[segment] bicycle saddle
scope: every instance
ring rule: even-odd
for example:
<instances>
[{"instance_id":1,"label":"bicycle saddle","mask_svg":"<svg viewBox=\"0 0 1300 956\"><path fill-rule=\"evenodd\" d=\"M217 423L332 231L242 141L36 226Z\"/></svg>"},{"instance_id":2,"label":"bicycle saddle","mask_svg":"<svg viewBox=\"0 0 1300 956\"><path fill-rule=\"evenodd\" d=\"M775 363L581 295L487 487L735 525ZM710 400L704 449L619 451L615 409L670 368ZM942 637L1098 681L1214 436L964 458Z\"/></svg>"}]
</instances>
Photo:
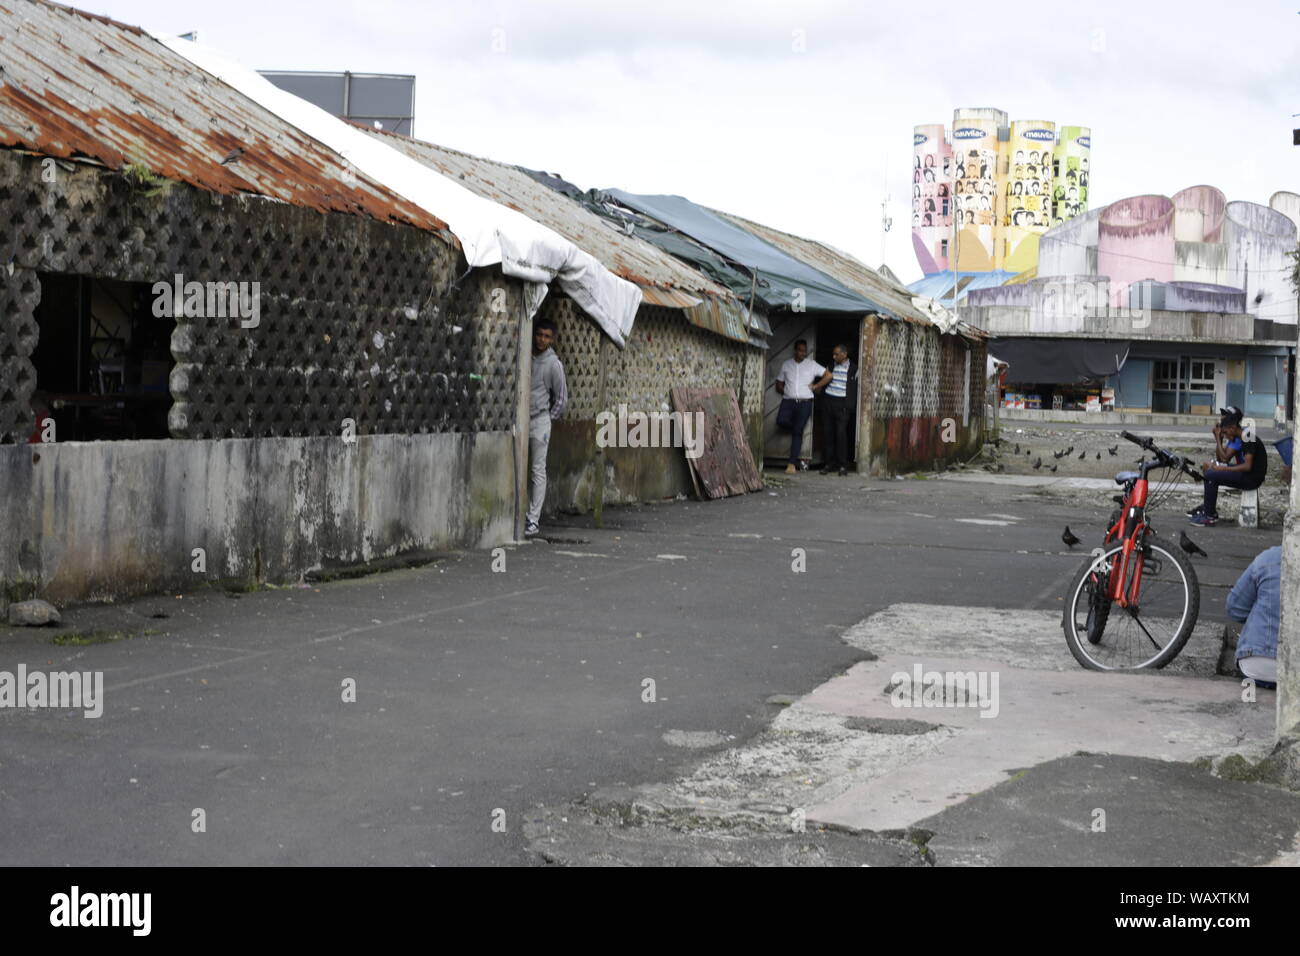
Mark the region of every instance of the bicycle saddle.
<instances>
[{"instance_id":1,"label":"bicycle saddle","mask_svg":"<svg viewBox=\"0 0 1300 956\"><path fill-rule=\"evenodd\" d=\"M1120 485L1126 484L1127 482L1134 481L1140 478L1140 473L1135 471L1123 471L1115 474L1115 482Z\"/></svg>"}]
</instances>

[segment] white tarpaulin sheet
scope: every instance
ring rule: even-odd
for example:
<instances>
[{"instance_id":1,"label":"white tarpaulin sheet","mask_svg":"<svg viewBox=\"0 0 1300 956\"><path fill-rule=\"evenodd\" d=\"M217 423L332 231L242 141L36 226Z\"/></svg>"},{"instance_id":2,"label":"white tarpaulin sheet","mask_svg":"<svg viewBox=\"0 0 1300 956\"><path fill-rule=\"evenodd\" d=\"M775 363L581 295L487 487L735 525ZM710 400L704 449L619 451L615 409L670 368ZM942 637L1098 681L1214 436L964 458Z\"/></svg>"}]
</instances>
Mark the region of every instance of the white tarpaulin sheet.
<instances>
[{"instance_id":1,"label":"white tarpaulin sheet","mask_svg":"<svg viewBox=\"0 0 1300 956\"><path fill-rule=\"evenodd\" d=\"M639 288L613 274L595 258L555 232L516 211L476 195L464 187L301 98L280 89L254 71L220 53L177 37L153 34L159 42L345 158L358 171L444 221L462 245L468 263L476 268L499 264L505 274L541 286L526 296L534 311L545 295L545 285L554 280L622 348L642 298Z\"/></svg>"}]
</instances>

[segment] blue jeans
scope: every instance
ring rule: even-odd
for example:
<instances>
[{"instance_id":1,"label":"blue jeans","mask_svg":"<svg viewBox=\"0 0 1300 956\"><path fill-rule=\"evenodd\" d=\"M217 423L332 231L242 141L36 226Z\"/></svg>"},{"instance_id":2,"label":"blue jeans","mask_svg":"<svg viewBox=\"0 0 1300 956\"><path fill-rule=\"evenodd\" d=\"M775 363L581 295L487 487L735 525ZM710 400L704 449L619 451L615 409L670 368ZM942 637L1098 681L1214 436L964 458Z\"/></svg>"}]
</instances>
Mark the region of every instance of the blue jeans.
<instances>
[{"instance_id":1,"label":"blue jeans","mask_svg":"<svg viewBox=\"0 0 1300 956\"><path fill-rule=\"evenodd\" d=\"M795 400L793 412L793 419L789 463L798 467L800 460L804 431L808 421L813 412L813 400Z\"/></svg>"},{"instance_id":2,"label":"blue jeans","mask_svg":"<svg viewBox=\"0 0 1300 956\"><path fill-rule=\"evenodd\" d=\"M1215 469L1208 469L1203 472L1205 477L1204 492L1204 510L1207 515L1217 515L1216 507L1219 487L1224 486L1245 490L1257 489L1262 482L1254 478L1248 473L1227 471Z\"/></svg>"}]
</instances>

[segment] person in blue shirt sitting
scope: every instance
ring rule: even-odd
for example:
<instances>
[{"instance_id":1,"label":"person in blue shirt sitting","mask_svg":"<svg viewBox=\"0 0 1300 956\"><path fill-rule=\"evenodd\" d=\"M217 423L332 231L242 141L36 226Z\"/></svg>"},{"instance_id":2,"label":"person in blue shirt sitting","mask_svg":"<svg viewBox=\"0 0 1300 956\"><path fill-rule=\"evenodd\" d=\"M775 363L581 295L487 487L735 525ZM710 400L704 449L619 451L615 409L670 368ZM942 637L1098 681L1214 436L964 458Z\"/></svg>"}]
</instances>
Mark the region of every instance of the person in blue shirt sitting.
<instances>
[{"instance_id":1,"label":"person in blue shirt sitting","mask_svg":"<svg viewBox=\"0 0 1300 956\"><path fill-rule=\"evenodd\" d=\"M1258 489L1263 483L1267 473L1267 457L1263 443L1256 435L1244 436L1242 425L1243 417L1240 408L1230 407L1220 410L1224 417L1213 429L1216 444L1216 459L1204 465L1204 500L1202 505L1187 514L1191 522L1200 526L1211 527L1217 524L1217 500L1219 488L1225 486L1246 490Z\"/></svg>"},{"instance_id":2,"label":"person in blue shirt sitting","mask_svg":"<svg viewBox=\"0 0 1300 956\"><path fill-rule=\"evenodd\" d=\"M1281 560L1282 550L1280 546L1270 548L1259 554L1241 576L1227 597L1227 614L1233 620L1243 623L1236 650L1238 675L1254 680L1258 686L1271 689L1276 688L1277 672L1276 656L1281 613Z\"/></svg>"}]
</instances>

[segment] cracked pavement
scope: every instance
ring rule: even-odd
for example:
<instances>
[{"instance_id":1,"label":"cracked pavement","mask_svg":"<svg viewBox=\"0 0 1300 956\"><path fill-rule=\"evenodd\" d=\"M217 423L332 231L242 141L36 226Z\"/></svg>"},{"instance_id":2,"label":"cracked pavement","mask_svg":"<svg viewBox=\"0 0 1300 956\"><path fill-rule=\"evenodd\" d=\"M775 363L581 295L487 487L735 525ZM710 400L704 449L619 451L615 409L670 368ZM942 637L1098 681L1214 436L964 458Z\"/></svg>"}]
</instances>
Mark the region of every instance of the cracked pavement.
<instances>
[{"instance_id":1,"label":"cracked pavement","mask_svg":"<svg viewBox=\"0 0 1300 956\"><path fill-rule=\"evenodd\" d=\"M744 498L608 509L603 530L578 516L543 525L554 540L510 547L505 573L492 573L489 552L459 552L422 567L327 583L234 595L201 590L65 610L63 632L107 629L135 636L88 646L55 646L57 630L0 629L0 665L105 671L105 712L97 721L58 711L0 711L0 862L25 865L708 863L931 865L964 859L952 850L964 830L935 827L934 817L957 812L1038 760L1023 782L1105 738L1103 729L1015 745L986 775L969 768L909 810L903 778L955 759L982 734L986 751L1000 735L980 725L1033 727L1032 706L1096 693L1096 720L1119 720L1109 708L1124 695L1174 727L1174 743L1131 729L1175 762L1210 752L1255 753L1264 705L1242 713L1230 702L1235 683L1203 676L1227 589L1257 551L1277 542L1278 532L1220 527L1196 535L1211 556L1199 560L1205 635L1185 652L1184 671L1138 678L1083 674L1055 628L1002 627L1015 641L995 642L961 622L963 614L1029 614L1055 621L1065 581L1081 560L1059 542L1061 526L1099 530L1112 505L1102 491L1065 501L1041 489L986 482L891 481L799 475ZM918 655L930 666L984 661L1002 672L1000 716L893 708L884 692L893 670ZM1277 788L1223 780L1179 761L1209 787ZM807 573L791 572L794 547L806 549ZM356 703L339 699L344 678L356 680ZM191 812L207 813L207 833L191 832ZM907 634L908 614L924 616L924 627ZM873 787L889 790L865 802L854 797ZM1014 847L989 860L1014 862Z\"/></svg>"}]
</instances>

